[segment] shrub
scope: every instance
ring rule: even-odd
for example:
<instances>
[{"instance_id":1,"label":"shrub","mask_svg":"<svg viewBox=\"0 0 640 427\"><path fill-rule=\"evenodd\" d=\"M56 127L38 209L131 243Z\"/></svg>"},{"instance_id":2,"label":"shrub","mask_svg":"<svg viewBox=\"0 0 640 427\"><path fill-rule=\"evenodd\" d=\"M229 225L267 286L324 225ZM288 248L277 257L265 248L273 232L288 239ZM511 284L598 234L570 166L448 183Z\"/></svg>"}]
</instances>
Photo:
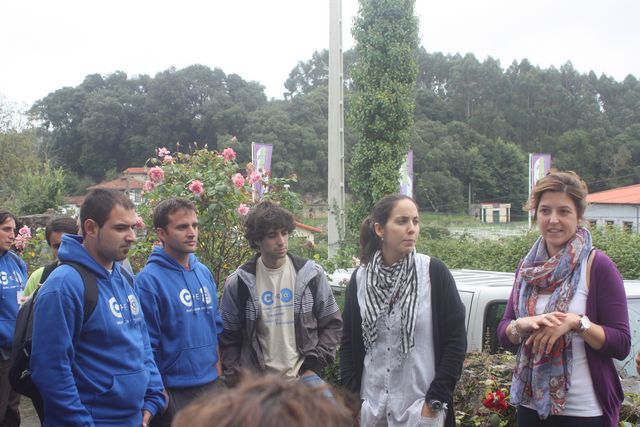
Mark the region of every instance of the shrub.
<instances>
[{"instance_id":1,"label":"shrub","mask_svg":"<svg viewBox=\"0 0 640 427\"><path fill-rule=\"evenodd\" d=\"M249 162L242 173L235 159L235 152L229 148L220 153L206 149L196 149L192 154L178 153L171 155L166 148L158 149L158 156L148 161L148 174L150 179L145 185L144 203L139 207L141 217L146 224L152 225L152 212L159 202L171 197L183 197L193 202L196 207L199 223L199 243L197 254L201 262L209 267L219 286L229 273L248 260L253 253L243 235L243 220L253 202L254 195L251 184L259 181L267 190L262 198L270 199L288 209L294 211L300 206L299 196L288 189L290 180L263 176ZM155 233L149 232L138 244L132 253L131 260L136 268L141 268L149 255L156 237Z\"/></svg>"}]
</instances>

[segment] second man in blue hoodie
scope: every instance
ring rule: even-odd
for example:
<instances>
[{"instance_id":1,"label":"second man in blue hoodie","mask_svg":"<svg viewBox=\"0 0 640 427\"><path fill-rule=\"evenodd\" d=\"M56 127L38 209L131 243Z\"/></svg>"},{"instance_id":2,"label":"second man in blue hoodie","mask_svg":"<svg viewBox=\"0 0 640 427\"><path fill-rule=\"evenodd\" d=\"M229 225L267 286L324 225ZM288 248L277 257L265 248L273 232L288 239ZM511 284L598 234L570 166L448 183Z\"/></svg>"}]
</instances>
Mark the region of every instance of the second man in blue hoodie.
<instances>
[{"instance_id":1,"label":"second man in blue hoodie","mask_svg":"<svg viewBox=\"0 0 640 427\"><path fill-rule=\"evenodd\" d=\"M164 415L153 420L152 427L169 426L176 412L213 387L221 372L218 351L218 334L222 332L222 322L218 309L216 284L209 269L199 262L194 254L198 244L198 221L194 205L186 199L172 198L160 203L153 212L153 226L163 246L155 248L150 256L144 269L137 275L136 280L154 355L166 389L169 394L169 406Z\"/></svg>"}]
</instances>

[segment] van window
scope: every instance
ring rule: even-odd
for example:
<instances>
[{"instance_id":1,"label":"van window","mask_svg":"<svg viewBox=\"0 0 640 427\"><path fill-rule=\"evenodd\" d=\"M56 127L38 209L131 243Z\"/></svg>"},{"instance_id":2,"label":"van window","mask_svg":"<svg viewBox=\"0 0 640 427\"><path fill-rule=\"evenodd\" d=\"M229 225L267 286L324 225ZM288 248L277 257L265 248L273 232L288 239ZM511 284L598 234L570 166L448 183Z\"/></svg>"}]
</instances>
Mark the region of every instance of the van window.
<instances>
[{"instance_id":1,"label":"van window","mask_svg":"<svg viewBox=\"0 0 640 427\"><path fill-rule=\"evenodd\" d=\"M498 325L504 314L507 303L506 301L496 301L488 304L485 313L483 340L483 347L485 351L488 351L492 354L496 353L500 351L505 351L505 349L500 346L498 341L497 330Z\"/></svg>"}]
</instances>

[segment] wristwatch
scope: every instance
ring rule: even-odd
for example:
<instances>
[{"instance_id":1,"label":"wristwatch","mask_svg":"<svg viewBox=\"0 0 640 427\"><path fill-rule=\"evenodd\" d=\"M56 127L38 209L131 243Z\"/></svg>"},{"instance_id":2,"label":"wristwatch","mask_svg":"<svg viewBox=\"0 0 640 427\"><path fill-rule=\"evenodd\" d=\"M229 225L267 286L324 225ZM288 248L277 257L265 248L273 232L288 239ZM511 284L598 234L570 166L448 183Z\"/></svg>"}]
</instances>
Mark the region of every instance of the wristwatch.
<instances>
[{"instance_id":1,"label":"wristwatch","mask_svg":"<svg viewBox=\"0 0 640 427\"><path fill-rule=\"evenodd\" d=\"M580 318L579 325L579 332L581 333L586 331L590 328L591 324L591 323L587 316L586 315L582 315Z\"/></svg>"},{"instance_id":2,"label":"wristwatch","mask_svg":"<svg viewBox=\"0 0 640 427\"><path fill-rule=\"evenodd\" d=\"M429 400L428 404L430 408L433 412L438 412L444 409L448 406L444 403L438 400L432 399L433 400Z\"/></svg>"}]
</instances>

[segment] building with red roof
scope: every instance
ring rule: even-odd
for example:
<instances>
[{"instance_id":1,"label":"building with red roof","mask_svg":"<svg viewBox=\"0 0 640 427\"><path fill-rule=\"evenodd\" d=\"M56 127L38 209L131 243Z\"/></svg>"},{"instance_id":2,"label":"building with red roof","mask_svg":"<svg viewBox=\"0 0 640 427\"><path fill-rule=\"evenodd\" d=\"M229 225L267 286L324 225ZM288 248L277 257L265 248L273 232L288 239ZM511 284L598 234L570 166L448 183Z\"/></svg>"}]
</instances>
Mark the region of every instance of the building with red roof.
<instances>
[{"instance_id":1,"label":"building with red roof","mask_svg":"<svg viewBox=\"0 0 640 427\"><path fill-rule=\"evenodd\" d=\"M589 204L585 213L585 218L591 225L612 226L618 226L626 230L638 233L640 220L640 184L637 184L628 186L617 188L587 195L587 200Z\"/></svg>"}]
</instances>

